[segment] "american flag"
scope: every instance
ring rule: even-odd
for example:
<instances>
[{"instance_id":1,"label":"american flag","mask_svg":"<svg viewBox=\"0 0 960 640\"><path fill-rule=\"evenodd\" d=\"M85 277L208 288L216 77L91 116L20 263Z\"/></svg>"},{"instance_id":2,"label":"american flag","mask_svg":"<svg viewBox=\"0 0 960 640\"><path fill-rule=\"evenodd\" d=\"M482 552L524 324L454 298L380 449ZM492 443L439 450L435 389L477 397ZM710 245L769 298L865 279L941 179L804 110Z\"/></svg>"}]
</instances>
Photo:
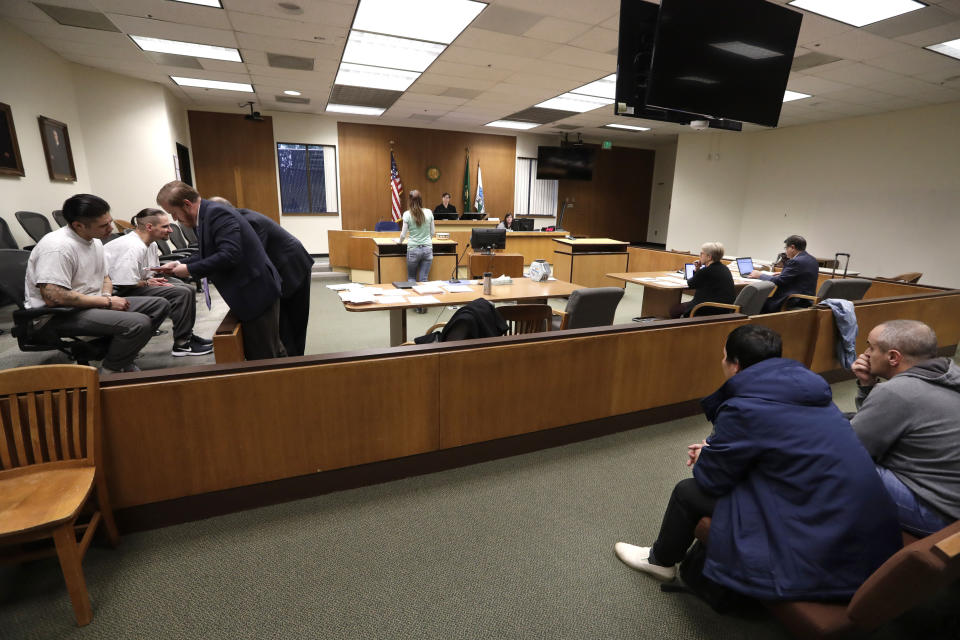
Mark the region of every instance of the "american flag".
<instances>
[{"instance_id":1,"label":"american flag","mask_svg":"<svg viewBox=\"0 0 960 640\"><path fill-rule=\"evenodd\" d=\"M391 150L390 156L391 158L391 175L392 209L392 220L399 221L402 216L401 197L403 189L393 151Z\"/></svg>"}]
</instances>

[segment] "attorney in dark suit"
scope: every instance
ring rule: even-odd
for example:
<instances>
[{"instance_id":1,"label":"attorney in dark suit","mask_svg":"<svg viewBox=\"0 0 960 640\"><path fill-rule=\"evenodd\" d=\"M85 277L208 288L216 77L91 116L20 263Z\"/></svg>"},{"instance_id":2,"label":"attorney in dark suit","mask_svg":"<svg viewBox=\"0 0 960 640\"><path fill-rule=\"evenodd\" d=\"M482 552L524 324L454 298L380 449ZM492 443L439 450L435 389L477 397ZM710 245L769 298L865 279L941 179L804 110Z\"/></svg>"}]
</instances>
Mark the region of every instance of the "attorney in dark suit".
<instances>
[{"instance_id":1,"label":"attorney in dark suit","mask_svg":"<svg viewBox=\"0 0 960 640\"><path fill-rule=\"evenodd\" d=\"M259 238L269 259L277 269L281 280L281 296L279 314L279 334L288 356L304 355L310 305L311 276L313 260L300 241L270 218L256 211L241 208L236 209L250 224ZM233 207L231 203L224 198L214 197L209 200Z\"/></svg>"},{"instance_id":2,"label":"attorney in dark suit","mask_svg":"<svg viewBox=\"0 0 960 640\"><path fill-rule=\"evenodd\" d=\"M251 225L232 207L202 199L194 188L178 180L165 184L158 194L157 203L180 223L196 229L200 249L196 253L180 262L165 264L163 271L179 277L207 278L214 283L236 318L242 323L244 351L247 360L281 357L286 354L279 336L279 322L280 278Z\"/></svg>"},{"instance_id":3,"label":"attorney in dark suit","mask_svg":"<svg viewBox=\"0 0 960 640\"><path fill-rule=\"evenodd\" d=\"M691 310L697 305L703 302L714 302L726 304L732 304L736 295L733 279L729 268L721 262L724 254L724 246L718 242L709 242L702 245L700 252L700 259L695 262L697 269L694 274L687 282L688 286L695 290L693 300L675 305L670 310L671 317L676 318L688 316ZM725 312L725 309L705 308L697 314L710 315Z\"/></svg>"},{"instance_id":4,"label":"attorney in dark suit","mask_svg":"<svg viewBox=\"0 0 960 640\"><path fill-rule=\"evenodd\" d=\"M777 312L788 296L794 294L815 295L818 281L819 266L815 258L806 252L806 241L802 236L792 235L785 239L785 253L787 260L781 272L773 274L769 274L754 270L748 276L773 282L777 287L776 291L764 304L761 313Z\"/></svg>"}]
</instances>

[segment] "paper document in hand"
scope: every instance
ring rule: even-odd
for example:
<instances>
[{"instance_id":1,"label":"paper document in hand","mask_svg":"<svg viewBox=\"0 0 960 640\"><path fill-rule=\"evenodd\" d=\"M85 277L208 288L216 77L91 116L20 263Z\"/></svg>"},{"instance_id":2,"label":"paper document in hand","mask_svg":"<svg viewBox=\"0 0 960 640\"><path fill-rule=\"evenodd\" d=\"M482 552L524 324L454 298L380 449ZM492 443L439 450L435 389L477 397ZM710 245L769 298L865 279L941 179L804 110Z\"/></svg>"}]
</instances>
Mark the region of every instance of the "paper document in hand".
<instances>
[{"instance_id":1,"label":"paper document in hand","mask_svg":"<svg viewBox=\"0 0 960 640\"><path fill-rule=\"evenodd\" d=\"M421 295L434 294L441 294L445 291L439 285L429 284L418 285L413 287L414 291Z\"/></svg>"},{"instance_id":2,"label":"paper document in hand","mask_svg":"<svg viewBox=\"0 0 960 640\"><path fill-rule=\"evenodd\" d=\"M382 304L397 304L404 303L407 299L403 296L394 296L382 295L375 298L375 302Z\"/></svg>"},{"instance_id":3,"label":"paper document in hand","mask_svg":"<svg viewBox=\"0 0 960 640\"><path fill-rule=\"evenodd\" d=\"M405 301L411 304L423 305L430 304L436 304L440 302L436 297L432 296L409 296Z\"/></svg>"},{"instance_id":4,"label":"paper document in hand","mask_svg":"<svg viewBox=\"0 0 960 640\"><path fill-rule=\"evenodd\" d=\"M451 284L448 284L443 287L448 293L469 292L473 290L469 286L460 284L455 285Z\"/></svg>"}]
</instances>

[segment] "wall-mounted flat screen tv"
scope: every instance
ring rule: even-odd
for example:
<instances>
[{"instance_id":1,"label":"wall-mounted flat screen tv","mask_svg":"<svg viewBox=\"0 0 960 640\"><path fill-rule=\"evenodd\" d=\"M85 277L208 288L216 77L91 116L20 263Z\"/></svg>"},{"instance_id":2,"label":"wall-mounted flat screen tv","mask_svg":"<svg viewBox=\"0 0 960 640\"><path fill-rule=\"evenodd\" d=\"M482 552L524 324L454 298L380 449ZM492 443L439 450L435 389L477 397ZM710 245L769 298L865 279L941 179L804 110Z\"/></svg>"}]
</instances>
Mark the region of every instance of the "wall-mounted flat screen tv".
<instances>
[{"instance_id":1,"label":"wall-mounted flat screen tv","mask_svg":"<svg viewBox=\"0 0 960 640\"><path fill-rule=\"evenodd\" d=\"M542 146L538 147L537 179L554 180L592 180L594 165L595 150L589 146L576 146L552 147Z\"/></svg>"},{"instance_id":2,"label":"wall-mounted flat screen tv","mask_svg":"<svg viewBox=\"0 0 960 640\"><path fill-rule=\"evenodd\" d=\"M695 113L711 117L745 121L773 127L777 126L803 14L765 0L661 0L645 99L646 105Z\"/></svg>"}]
</instances>

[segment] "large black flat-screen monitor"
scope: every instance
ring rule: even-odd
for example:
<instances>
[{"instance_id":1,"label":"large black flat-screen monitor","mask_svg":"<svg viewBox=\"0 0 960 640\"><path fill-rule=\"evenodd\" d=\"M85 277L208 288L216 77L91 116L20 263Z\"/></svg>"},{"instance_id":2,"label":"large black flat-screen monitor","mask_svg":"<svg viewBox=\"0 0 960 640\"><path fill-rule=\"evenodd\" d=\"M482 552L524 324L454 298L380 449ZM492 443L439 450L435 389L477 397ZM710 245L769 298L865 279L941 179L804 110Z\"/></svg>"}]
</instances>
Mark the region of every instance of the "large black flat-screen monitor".
<instances>
[{"instance_id":1,"label":"large black flat-screen monitor","mask_svg":"<svg viewBox=\"0 0 960 640\"><path fill-rule=\"evenodd\" d=\"M516 231L533 231L534 227L534 220L530 218L515 218L511 224L511 230Z\"/></svg>"},{"instance_id":2,"label":"large black flat-screen monitor","mask_svg":"<svg viewBox=\"0 0 960 640\"><path fill-rule=\"evenodd\" d=\"M777 126L803 14L765 0L661 0L654 45L647 86L645 105L696 113L712 117L746 121L773 127Z\"/></svg>"},{"instance_id":3,"label":"large black flat-screen monitor","mask_svg":"<svg viewBox=\"0 0 960 640\"><path fill-rule=\"evenodd\" d=\"M554 180L592 180L595 151L592 147L579 146L552 147L542 146L538 147L537 179Z\"/></svg>"},{"instance_id":4,"label":"large black flat-screen monitor","mask_svg":"<svg viewBox=\"0 0 960 640\"><path fill-rule=\"evenodd\" d=\"M505 250L506 242L506 229L488 228L474 228L472 231L470 244L474 251L489 251L495 249Z\"/></svg>"}]
</instances>

